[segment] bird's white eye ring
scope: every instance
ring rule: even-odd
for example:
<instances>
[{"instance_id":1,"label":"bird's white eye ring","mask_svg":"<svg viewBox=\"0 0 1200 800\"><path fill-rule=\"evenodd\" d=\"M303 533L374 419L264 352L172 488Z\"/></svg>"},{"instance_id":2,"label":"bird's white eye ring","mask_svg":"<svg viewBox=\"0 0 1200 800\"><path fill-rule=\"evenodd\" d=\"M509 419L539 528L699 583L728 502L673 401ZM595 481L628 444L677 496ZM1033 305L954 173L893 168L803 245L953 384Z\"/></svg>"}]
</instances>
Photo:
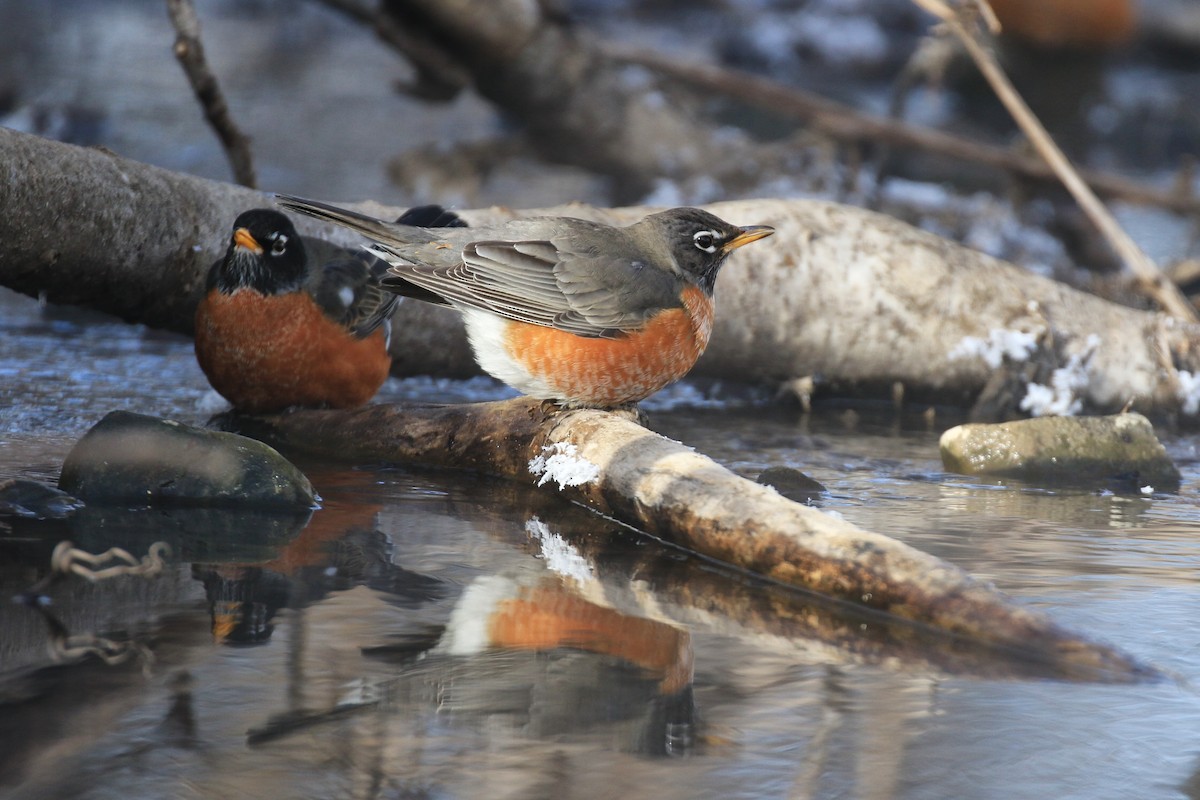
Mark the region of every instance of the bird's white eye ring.
<instances>
[{"instance_id":1,"label":"bird's white eye ring","mask_svg":"<svg viewBox=\"0 0 1200 800\"><path fill-rule=\"evenodd\" d=\"M716 232L708 230L703 230L694 234L694 242L697 248L709 254L715 253L717 248L716 244L717 238Z\"/></svg>"},{"instance_id":2,"label":"bird's white eye ring","mask_svg":"<svg viewBox=\"0 0 1200 800\"><path fill-rule=\"evenodd\" d=\"M288 237L284 234L277 234L272 237L271 253L274 255L280 255L285 251L288 241Z\"/></svg>"}]
</instances>

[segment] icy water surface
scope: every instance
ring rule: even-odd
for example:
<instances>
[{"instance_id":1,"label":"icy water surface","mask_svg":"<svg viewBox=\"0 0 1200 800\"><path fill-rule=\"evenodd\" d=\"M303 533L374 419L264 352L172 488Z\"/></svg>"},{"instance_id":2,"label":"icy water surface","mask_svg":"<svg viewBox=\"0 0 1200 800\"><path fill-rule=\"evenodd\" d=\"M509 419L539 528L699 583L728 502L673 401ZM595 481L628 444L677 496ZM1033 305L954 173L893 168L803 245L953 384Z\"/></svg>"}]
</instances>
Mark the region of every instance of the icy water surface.
<instances>
[{"instance_id":1,"label":"icy water surface","mask_svg":"<svg viewBox=\"0 0 1200 800\"><path fill-rule=\"evenodd\" d=\"M142 654L110 667L91 657L50 662L46 624L34 610L11 602L0 606L0 796L19 798L198 797L562 797L1167 798L1200 796L1198 722L1200 545L1192 439L1170 442L1186 473L1181 494L1118 495L998 485L941 473L935 445L941 422L928 429L917 414L826 411L807 417L790 408L683 407L652 412L655 426L751 477L770 465L798 466L829 487L822 507L958 563L1065 625L1116 646L1173 676L1153 684L1107 685L1046 680L1026 666L856 617L693 559L536 492L478 476L302 462L325 502L308 520L93 511L70 525L43 522L0 531L0 596L13 597L44 575L52 547L64 537L95 553L117 544L139 555L161 539L174 554L160 577L65 582L51 588L52 610L73 635L98 634ZM114 407L201 422L213 407L186 340L40 310L31 302L5 294L0 308L0 475L53 480L70 442ZM454 400L496 393L487 383L450 384L390 384L388 394Z\"/></svg>"}]
</instances>

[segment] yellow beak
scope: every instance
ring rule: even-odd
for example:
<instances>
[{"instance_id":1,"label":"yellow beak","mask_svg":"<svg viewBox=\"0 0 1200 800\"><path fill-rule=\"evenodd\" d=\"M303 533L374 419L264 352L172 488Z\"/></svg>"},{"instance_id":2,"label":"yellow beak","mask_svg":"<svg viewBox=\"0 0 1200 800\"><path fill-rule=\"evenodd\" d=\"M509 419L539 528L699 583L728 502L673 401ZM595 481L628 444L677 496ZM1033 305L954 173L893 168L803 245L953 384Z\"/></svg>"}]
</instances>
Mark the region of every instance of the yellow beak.
<instances>
[{"instance_id":1,"label":"yellow beak","mask_svg":"<svg viewBox=\"0 0 1200 800\"><path fill-rule=\"evenodd\" d=\"M747 244L772 235L775 231L774 227L757 225L755 226L746 226L741 228L741 233L724 244L722 249L724 253L728 253Z\"/></svg>"},{"instance_id":2,"label":"yellow beak","mask_svg":"<svg viewBox=\"0 0 1200 800\"><path fill-rule=\"evenodd\" d=\"M236 246L250 251L257 255L261 255L264 250L245 227L235 229L233 236L233 241Z\"/></svg>"}]
</instances>

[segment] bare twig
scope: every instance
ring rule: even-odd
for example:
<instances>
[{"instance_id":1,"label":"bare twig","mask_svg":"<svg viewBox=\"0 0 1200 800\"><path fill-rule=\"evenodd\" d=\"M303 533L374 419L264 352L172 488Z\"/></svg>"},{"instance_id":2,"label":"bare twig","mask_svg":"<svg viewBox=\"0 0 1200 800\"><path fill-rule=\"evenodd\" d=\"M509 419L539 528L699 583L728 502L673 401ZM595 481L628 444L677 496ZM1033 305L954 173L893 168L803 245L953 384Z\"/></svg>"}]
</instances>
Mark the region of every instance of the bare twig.
<instances>
[{"instance_id":1,"label":"bare twig","mask_svg":"<svg viewBox=\"0 0 1200 800\"><path fill-rule=\"evenodd\" d=\"M191 0L167 0L168 12L177 34L174 51L204 111L207 120L216 133L225 151L237 183L255 189L256 179L248 138L236 125L216 79L208 67L200 37L200 24Z\"/></svg>"},{"instance_id":2,"label":"bare twig","mask_svg":"<svg viewBox=\"0 0 1200 800\"><path fill-rule=\"evenodd\" d=\"M738 70L684 62L646 50L606 43L604 53L617 60L639 65L692 85L734 97L742 102L803 120L814 129L843 141L875 142L934 153L950 158L982 165L1033 180L1058 183L1052 168L1041 158L892 119L867 114L821 96ZM1200 213L1200 200L1184 187L1170 191L1164 191L1109 173L1087 170L1081 172L1088 184L1098 193L1106 197L1181 213Z\"/></svg>"},{"instance_id":3,"label":"bare twig","mask_svg":"<svg viewBox=\"0 0 1200 800\"><path fill-rule=\"evenodd\" d=\"M1013 86L992 54L980 41L979 28L968 15L974 15L974 4L987 5L980 0L971 0L973 8L969 9L960 4L952 8L939 0L913 0L916 4L937 15L959 39L995 92L1039 154L1043 157L1089 218L1132 271L1141 290L1172 315L1188 321L1199 321L1196 310L1178 289L1120 226L1073 166Z\"/></svg>"}]
</instances>

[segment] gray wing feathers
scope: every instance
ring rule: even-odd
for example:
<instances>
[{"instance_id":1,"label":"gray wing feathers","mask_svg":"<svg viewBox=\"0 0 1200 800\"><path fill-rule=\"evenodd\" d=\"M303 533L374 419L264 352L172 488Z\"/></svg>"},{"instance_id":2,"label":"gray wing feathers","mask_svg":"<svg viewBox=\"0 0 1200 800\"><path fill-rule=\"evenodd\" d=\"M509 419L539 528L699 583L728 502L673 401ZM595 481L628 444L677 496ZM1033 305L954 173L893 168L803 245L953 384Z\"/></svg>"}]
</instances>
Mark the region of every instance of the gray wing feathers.
<instances>
[{"instance_id":1,"label":"gray wing feathers","mask_svg":"<svg viewBox=\"0 0 1200 800\"><path fill-rule=\"evenodd\" d=\"M583 336L612 338L639 327L657 310L679 306L680 276L646 263L646 255L638 252L619 230L583 220L559 218L548 231L545 219L515 220L493 229L425 229L388 223L336 207L292 197L276 195L282 206L355 229L374 241L368 249L391 264L390 274L399 279L457 306L487 310L510 319L560 329Z\"/></svg>"}]
</instances>

